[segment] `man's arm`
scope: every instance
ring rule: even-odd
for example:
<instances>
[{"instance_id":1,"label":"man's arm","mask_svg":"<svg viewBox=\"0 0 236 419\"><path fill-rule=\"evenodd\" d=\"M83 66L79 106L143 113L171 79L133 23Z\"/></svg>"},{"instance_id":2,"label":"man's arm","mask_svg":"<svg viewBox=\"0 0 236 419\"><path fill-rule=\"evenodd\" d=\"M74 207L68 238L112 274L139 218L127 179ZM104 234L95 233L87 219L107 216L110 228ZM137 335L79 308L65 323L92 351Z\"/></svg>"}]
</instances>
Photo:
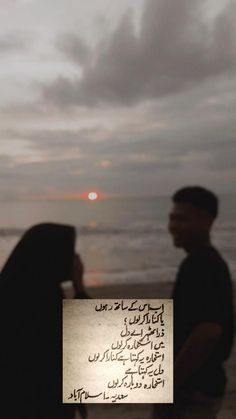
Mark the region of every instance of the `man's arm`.
<instances>
[{"instance_id":1,"label":"man's arm","mask_svg":"<svg viewBox=\"0 0 236 419\"><path fill-rule=\"evenodd\" d=\"M193 373L197 371L215 348L222 334L222 327L218 323L208 322L197 325L187 339L177 356L175 361L174 370L174 374L175 378L174 382L175 394L180 388L190 377Z\"/></svg>"}]
</instances>

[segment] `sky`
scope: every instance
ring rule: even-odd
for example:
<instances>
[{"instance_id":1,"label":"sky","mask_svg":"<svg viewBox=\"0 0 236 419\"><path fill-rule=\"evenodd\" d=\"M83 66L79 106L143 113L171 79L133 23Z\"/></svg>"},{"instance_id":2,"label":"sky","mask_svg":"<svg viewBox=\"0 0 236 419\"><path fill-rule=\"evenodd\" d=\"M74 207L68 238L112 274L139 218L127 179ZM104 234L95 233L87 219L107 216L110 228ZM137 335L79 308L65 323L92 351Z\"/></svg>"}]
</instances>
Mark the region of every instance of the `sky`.
<instances>
[{"instance_id":1,"label":"sky","mask_svg":"<svg viewBox=\"0 0 236 419\"><path fill-rule=\"evenodd\" d=\"M236 193L236 149L235 145L236 117L236 2L232 0L121 0L113 2L105 0L1 0L0 21L0 201L30 200L79 199L84 192L94 190L106 196L169 195L177 188L187 184L200 184L221 193Z\"/></svg>"}]
</instances>

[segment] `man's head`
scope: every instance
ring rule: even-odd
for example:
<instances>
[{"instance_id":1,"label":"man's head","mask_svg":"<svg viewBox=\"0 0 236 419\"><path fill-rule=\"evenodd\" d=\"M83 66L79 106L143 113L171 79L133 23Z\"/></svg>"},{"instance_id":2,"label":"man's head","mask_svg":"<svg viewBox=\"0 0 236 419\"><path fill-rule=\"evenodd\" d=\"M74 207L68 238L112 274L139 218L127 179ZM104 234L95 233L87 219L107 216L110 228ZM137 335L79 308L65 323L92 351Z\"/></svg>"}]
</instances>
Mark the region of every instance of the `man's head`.
<instances>
[{"instance_id":1,"label":"man's head","mask_svg":"<svg viewBox=\"0 0 236 419\"><path fill-rule=\"evenodd\" d=\"M188 250L192 248L207 244L209 241L209 235L212 224L218 213L218 200L214 193L204 188L197 186L185 187L179 190L173 195L172 200L174 205L169 217L169 231L173 237L174 245L177 247L182 247Z\"/></svg>"}]
</instances>

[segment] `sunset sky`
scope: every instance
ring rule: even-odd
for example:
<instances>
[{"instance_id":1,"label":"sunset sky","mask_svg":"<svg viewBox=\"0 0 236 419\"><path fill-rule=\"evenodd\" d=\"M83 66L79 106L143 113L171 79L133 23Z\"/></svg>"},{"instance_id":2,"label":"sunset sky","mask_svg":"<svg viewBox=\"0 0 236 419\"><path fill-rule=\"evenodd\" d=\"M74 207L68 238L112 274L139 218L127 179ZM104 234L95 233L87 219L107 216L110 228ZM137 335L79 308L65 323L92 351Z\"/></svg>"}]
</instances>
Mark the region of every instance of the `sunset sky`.
<instances>
[{"instance_id":1,"label":"sunset sky","mask_svg":"<svg viewBox=\"0 0 236 419\"><path fill-rule=\"evenodd\" d=\"M1 0L0 22L0 200L76 199L86 191L98 191L106 196L121 195L169 195L175 188L187 184L202 184L220 192L236 192L236 116L236 2L223 0L118 0Z\"/></svg>"}]
</instances>

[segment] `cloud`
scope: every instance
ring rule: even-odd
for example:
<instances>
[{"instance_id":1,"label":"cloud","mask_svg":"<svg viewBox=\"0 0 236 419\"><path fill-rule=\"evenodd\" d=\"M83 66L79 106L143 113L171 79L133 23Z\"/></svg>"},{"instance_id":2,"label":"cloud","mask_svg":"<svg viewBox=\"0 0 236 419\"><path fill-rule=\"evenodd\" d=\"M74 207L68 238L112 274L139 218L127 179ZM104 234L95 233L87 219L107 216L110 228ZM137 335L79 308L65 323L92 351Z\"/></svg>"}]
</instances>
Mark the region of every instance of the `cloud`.
<instances>
[{"instance_id":1,"label":"cloud","mask_svg":"<svg viewBox=\"0 0 236 419\"><path fill-rule=\"evenodd\" d=\"M80 160L79 168L75 171L91 169L96 177L100 167L101 176L108 176L111 182L110 173L122 171L131 174L140 171L139 177L149 177L152 171L157 174L168 169L175 170L190 170L193 165L211 170L216 170L218 165L221 171L228 170L228 157L224 153L228 153L236 158L235 141L236 124L235 119L236 102L233 93L235 84L231 81L221 83L205 85L200 89L196 88L189 93L184 92L174 98L147 106L124 108L109 111L105 110L78 110L70 120L70 124L64 123L67 128L59 129L51 127L51 123L49 118L49 129L28 129L21 132L3 133L6 139L11 137L29 143L31 151L36 155L41 157L41 161L61 160L70 158ZM85 127L72 129L73 121L79 121L79 125L86 119ZM63 115L60 110L59 115L63 123ZM227 158L220 162L221 155ZM55 121L60 119L54 115ZM105 161L110 164L100 164Z\"/></svg>"},{"instance_id":2,"label":"cloud","mask_svg":"<svg viewBox=\"0 0 236 419\"><path fill-rule=\"evenodd\" d=\"M84 65L88 64L91 58L91 50L88 45L78 37L71 33L69 33L59 37L56 42L57 47L63 54L76 63L80 65Z\"/></svg>"},{"instance_id":3,"label":"cloud","mask_svg":"<svg viewBox=\"0 0 236 419\"><path fill-rule=\"evenodd\" d=\"M20 34L16 34L8 33L6 34L1 36L0 41L0 52L3 53L7 54L7 53L25 49L27 45L27 43L23 36Z\"/></svg>"},{"instance_id":4,"label":"cloud","mask_svg":"<svg viewBox=\"0 0 236 419\"><path fill-rule=\"evenodd\" d=\"M66 38L60 47L72 60L84 65L84 72L82 76L72 81L64 77L59 78L52 84L44 88L44 96L48 101L60 106L112 104L129 105L145 100L161 98L187 90L211 78L234 73L236 68L236 8L233 0L211 22L204 14L204 8L207 4L205 0L196 0L192 3L188 0L179 0L175 2L171 0L146 0L146 4L142 15L140 31L137 35L134 27L131 12L126 13L121 20L119 26L113 31L108 40L99 43L93 53L93 60L88 48L78 39L72 36Z\"/></svg>"}]
</instances>

